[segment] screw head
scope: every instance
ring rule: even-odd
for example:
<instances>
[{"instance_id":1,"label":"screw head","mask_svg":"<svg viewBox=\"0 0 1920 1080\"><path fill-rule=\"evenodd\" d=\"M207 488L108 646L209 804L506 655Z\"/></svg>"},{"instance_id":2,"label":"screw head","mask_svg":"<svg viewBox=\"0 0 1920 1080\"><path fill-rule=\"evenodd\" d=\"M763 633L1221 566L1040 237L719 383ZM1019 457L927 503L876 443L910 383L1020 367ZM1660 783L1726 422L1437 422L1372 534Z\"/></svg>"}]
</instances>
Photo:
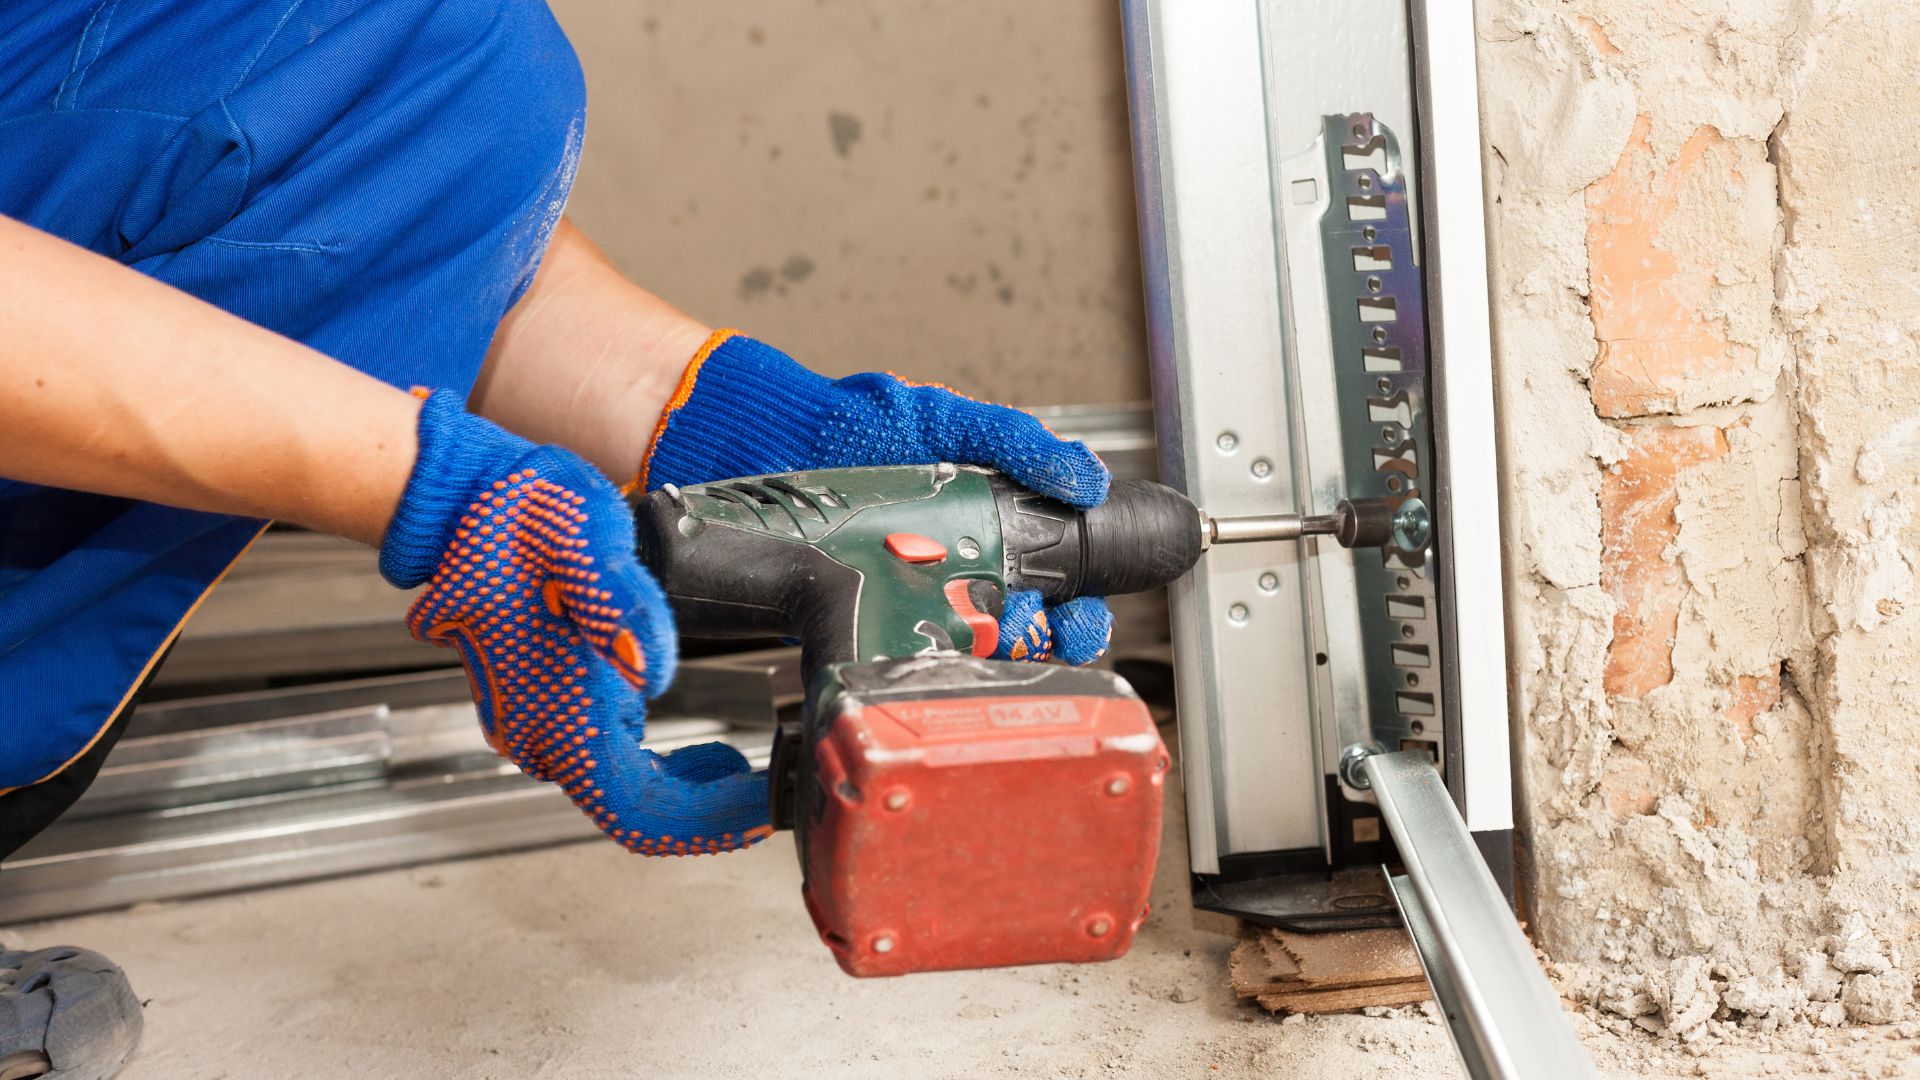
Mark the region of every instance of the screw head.
<instances>
[{"instance_id":1,"label":"screw head","mask_svg":"<svg viewBox=\"0 0 1920 1080\"><path fill-rule=\"evenodd\" d=\"M875 953L884 954L891 952L895 946L895 939L889 935L883 934L872 939L872 948Z\"/></svg>"},{"instance_id":2,"label":"screw head","mask_svg":"<svg viewBox=\"0 0 1920 1080\"><path fill-rule=\"evenodd\" d=\"M1233 603L1228 610L1228 619L1237 624L1243 624L1247 622L1250 614L1247 605L1243 603Z\"/></svg>"},{"instance_id":3,"label":"screw head","mask_svg":"<svg viewBox=\"0 0 1920 1080\"><path fill-rule=\"evenodd\" d=\"M896 789L889 792L885 797L883 804L887 810L895 811L903 810L908 804L910 795L903 789Z\"/></svg>"},{"instance_id":4,"label":"screw head","mask_svg":"<svg viewBox=\"0 0 1920 1080\"><path fill-rule=\"evenodd\" d=\"M1273 471L1272 463L1264 458L1254 460L1250 467L1251 474L1257 479L1265 480L1271 476Z\"/></svg>"},{"instance_id":5,"label":"screw head","mask_svg":"<svg viewBox=\"0 0 1920 1080\"><path fill-rule=\"evenodd\" d=\"M1258 581L1259 587L1262 591L1270 593L1277 592L1280 586L1278 576L1272 572L1266 572L1261 575Z\"/></svg>"},{"instance_id":6,"label":"screw head","mask_svg":"<svg viewBox=\"0 0 1920 1080\"><path fill-rule=\"evenodd\" d=\"M1348 745L1342 752L1338 764L1339 777L1351 787L1361 790L1370 789L1370 782L1361 767L1366 758L1385 751L1383 747L1375 743L1356 743Z\"/></svg>"},{"instance_id":7,"label":"screw head","mask_svg":"<svg viewBox=\"0 0 1920 1080\"><path fill-rule=\"evenodd\" d=\"M1086 929L1090 936L1097 937L1103 937L1112 930L1112 921L1104 915L1094 917L1087 925Z\"/></svg>"},{"instance_id":8,"label":"screw head","mask_svg":"<svg viewBox=\"0 0 1920 1080\"><path fill-rule=\"evenodd\" d=\"M969 536L962 536L956 543L957 552L965 559L973 559L979 557L981 549L977 541Z\"/></svg>"},{"instance_id":9,"label":"screw head","mask_svg":"<svg viewBox=\"0 0 1920 1080\"><path fill-rule=\"evenodd\" d=\"M1237 448L1238 442L1237 436L1232 431L1223 431L1216 437L1216 446L1222 453L1231 453Z\"/></svg>"},{"instance_id":10,"label":"screw head","mask_svg":"<svg viewBox=\"0 0 1920 1080\"><path fill-rule=\"evenodd\" d=\"M1424 502L1418 498L1407 498L1393 515L1392 533L1395 543L1403 550L1410 553L1424 549L1432 538L1432 524L1430 512Z\"/></svg>"},{"instance_id":11,"label":"screw head","mask_svg":"<svg viewBox=\"0 0 1920 1080\"><path fill-rule=\"evenodd\" d=\"M1107 795L1117 797L1126 794L1130 787L1129 780L1124 776L1116 776L1108 781L1104 788Z\"/></svg>"}]
</instances>

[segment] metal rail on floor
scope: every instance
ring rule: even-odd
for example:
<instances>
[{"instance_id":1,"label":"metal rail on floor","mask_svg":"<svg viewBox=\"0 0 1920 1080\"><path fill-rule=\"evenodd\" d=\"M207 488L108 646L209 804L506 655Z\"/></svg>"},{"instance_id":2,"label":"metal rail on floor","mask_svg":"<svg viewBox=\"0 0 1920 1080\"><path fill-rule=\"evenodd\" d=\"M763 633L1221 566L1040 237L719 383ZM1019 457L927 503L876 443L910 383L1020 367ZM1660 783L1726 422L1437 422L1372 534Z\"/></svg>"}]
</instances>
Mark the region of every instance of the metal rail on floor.
<instances>
[{"instance_id":1,"label":"metal rail on floor","mask_svg":"<svg viewBox=\"0 0 1920 1080\"><path fill-rule=\"evenodd\" d=\"M1369 756L1361 765L1400 853L1406 873L1388 877L1456 1048L1470 1076L1480 1080L1574 1080L1595 1076L1559 1001L1460 816L1428 754L1421 750Z\"/></svg>"},{"instance_id":2,"label":"metal rail on floor","mask_svg":"<svg viewBox=\"0 0 1920 1080\"><path fill-rule=\"evenodd\" d=\"M598 833L558 790L525 778L484 744L463 675L457 668L159 703L139 710L93 786L66 816L9 858L0 874L0 925L118 907L589 839ZM655 701L642 746L664 753L697 742L727 741L759 768L767 764L777 708L798 701L798 648L684 660L674 690Z\"/></svg>"}]
</instances>

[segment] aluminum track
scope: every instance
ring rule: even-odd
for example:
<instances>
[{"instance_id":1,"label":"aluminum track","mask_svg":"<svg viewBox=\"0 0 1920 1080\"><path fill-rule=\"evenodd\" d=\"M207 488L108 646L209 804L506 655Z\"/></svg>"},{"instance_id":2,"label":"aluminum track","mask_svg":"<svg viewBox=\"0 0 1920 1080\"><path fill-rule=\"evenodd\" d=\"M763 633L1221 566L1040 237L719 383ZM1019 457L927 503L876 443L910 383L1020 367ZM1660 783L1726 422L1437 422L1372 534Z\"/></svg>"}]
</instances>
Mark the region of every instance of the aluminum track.
<instances>
[{"instance_id":1,"label":"aluminum track","mask_svg":"<svg viewBox=\"0 0 1920 1080\"><path fill-rule=\"evenodd\" d=\"M596 837L594 828L557 789L526 779L484 745L462 674L458 669L168 702L138 712L94 784L66 816L0 866L0 925L437 860L516 850ZM800 701L797 648L685 661L673 692L656 701L643 745L664 753L683 745L720 739L739 748L757 768L766 766L777 708Z\"/></svg>"}]
</instances>

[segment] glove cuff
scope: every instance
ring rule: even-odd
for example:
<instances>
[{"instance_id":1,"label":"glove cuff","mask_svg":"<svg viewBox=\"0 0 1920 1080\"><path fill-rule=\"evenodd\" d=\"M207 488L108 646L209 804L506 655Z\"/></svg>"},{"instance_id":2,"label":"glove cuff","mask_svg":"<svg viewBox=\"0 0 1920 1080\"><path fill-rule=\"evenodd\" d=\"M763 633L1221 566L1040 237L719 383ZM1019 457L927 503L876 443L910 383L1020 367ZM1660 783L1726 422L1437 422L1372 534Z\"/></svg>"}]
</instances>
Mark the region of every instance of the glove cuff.
<instances>
[{"instance_id":1,"label":"glove cuff","mask_svg":"<svg viewBox=\"0 0 1920 1080\"><path fill-rule=\"evenodd\" d=\"M446 553L462 517L476 499L482 486L506 474L509 465L531 448L531 444L466 411L460 395L441 389L427 396L418 415L418 456L398 507L382 540L379 563L381 574L393 586L412 589L430 578Z\"/></svg>"},{"instance_id":2,"label":"glove cuff","mask_svg":"<svg viewBox=\"0 0 1920 1080\"><path fill-rule=\"evenodd\" d=\"M630 487L649 492L667 484L681 485L799 468L806 464L832 401L834 382L805 368L779 350L735 331L722 329L714 333L694 356L661 416L650 446Z\"/></svg>"}]
</instances>

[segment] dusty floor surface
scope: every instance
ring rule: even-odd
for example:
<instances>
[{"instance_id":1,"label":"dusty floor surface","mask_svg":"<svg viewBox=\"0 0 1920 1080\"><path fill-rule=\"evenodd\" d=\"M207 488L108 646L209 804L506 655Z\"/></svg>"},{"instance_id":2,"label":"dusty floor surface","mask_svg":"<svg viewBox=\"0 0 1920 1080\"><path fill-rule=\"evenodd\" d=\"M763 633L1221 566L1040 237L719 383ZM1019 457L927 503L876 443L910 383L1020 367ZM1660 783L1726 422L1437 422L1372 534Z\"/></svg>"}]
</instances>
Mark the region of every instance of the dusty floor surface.
<instances>
[{"instance_id":1,"label":"dusty floor surface","mask_svg":"<svg viewBox=\"0 0 1920 1080\"><path fill-rule=\"evenodd\" d=\"M1185 900L1183 826L1171 812L1153 913L1128 958L1102 966L1030 968L857 981L842 975L817 940L799 901L799 867L786 833L744 854L642 861L609 844L592 843L3 929L0 941L37 946L67 942L99 949L125 966L147 1004L145 1044L124 1080L310 1080L343 1076L526 1080L530 1078L799 1078L1153 1077L1417 1078L1461 1076L1443 1028L1420 1008L1284 1021L1236 1001L1227 985L1224 922L1200 927ZM1825 1033L1825 1046L1768 1048L1760 1041L1692 1059L1640 1037L1622 1039L1575 1018L1606 1077L1920 1076L1920 1045L1891 1029Z\"/></svg>"}]
</instances>

